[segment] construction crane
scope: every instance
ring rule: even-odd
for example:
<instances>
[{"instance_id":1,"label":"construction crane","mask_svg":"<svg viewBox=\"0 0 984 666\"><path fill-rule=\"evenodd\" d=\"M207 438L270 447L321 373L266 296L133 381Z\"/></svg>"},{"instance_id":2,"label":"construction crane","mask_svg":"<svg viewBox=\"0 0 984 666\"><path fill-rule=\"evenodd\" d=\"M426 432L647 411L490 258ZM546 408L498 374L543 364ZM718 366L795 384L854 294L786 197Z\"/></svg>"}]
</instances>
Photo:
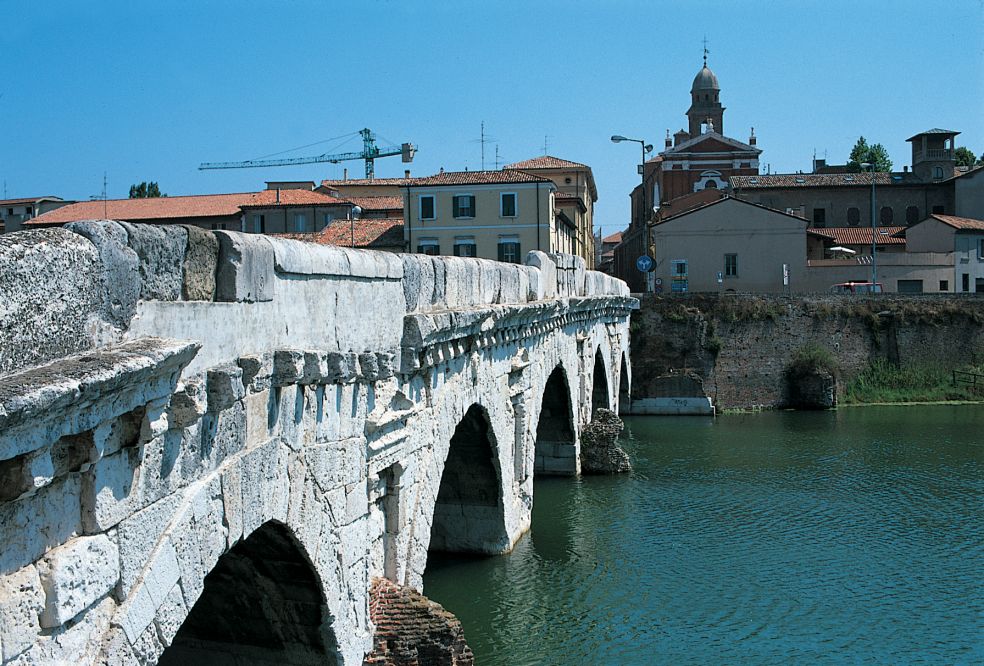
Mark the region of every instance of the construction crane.
<instances>
[{"instance_id":1,"label":"construction crane","mask_svg":"<svg viewBox=\"0 0 984 666\"><path fill-rule=\"evenodd\" d=\"M359 152L352 152L333 154L323 154L318 156L280 159L269 159L249 160L234 162L205 162L200 164L199 170L265 167L295 165L315 163L331 163L336 164L342 161L360 159L365 160L365 177L371 180L374 176L374 159L384 157L401 155L403 163L411 163L417 147L410 143L404 143L399 146L378 147L375 142L376 136L370 129L364 128L358 132L363 137L363 150Z\"/></svg>"}]
</instances>

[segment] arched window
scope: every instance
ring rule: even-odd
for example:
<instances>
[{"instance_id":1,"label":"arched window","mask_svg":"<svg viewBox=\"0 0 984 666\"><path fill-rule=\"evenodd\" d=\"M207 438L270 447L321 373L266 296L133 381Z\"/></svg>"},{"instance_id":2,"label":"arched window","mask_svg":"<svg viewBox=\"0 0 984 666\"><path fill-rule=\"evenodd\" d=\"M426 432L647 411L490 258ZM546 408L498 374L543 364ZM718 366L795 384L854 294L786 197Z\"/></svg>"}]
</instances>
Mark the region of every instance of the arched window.
<instances>
[{"instance_id":1,"label":"arched window","mask_svg":"<svg viewBox=\"0 0 984 666\"><path fill-rule=\"evenodd\" d=\"M889 206L881 207L880 216L880 226L892 226L894 219L894 213L893 208Z\"/></svg>"},{"instance_id":2,"label":"arched window","mask_svg":"<svg viewBox=\"0 0 984 666\"><path fill-rule=\"evenodd\" d=\"M911 226L919 221L919 210L917 206L908 206L906 210L906 224Z\"/></svg>"},{"instance_id":3,"label":"arched window","mask_svg":"<svg viewBox=\"0 0 984 666\"><path fill-rule=\"evenodd\" d=\"M934 178L943 178L943 168L938 166L934 168Z\"/></svg>"},{"instance_id":4,"label":"arched window","mask_svg":"<svg viewBox=\"0 0 984 666\"><path fill-rule=\"evenodd\" d=\"M705 184L704 190L705 189L717 189L717 185L716 181L712 180L708 180Z\"/></svg>"},{"instance_id":5,"label":"arched window","mask_svg":"<svg viewBox=\"0 0 984 666\"><path fill-rule=\"evenodd\" d=\"M849 226L859 226L860 220L860 212L858 207L850 207L847 212L847 221Z\"/></svg>"}]
</instances>

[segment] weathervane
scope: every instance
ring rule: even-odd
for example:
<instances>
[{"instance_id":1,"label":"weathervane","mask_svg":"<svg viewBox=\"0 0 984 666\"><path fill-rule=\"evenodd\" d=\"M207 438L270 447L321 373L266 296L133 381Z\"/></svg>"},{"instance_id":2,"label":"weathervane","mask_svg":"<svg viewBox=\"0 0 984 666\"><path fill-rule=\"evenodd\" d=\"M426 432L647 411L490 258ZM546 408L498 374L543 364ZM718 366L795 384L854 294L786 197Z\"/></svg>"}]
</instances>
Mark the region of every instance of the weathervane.
<instances>
[{"instance_id":1,"label":"weathervane","mask_svg":"<svg viewBox=\"0 0 984 666\"><path fill-rule=\"evenodd\" d=\"M707 48L707 40L705 35L703 39L703 55L704 67L708 66L707 65L707 56L709 52Z\"/></svg>"}]
</instances>

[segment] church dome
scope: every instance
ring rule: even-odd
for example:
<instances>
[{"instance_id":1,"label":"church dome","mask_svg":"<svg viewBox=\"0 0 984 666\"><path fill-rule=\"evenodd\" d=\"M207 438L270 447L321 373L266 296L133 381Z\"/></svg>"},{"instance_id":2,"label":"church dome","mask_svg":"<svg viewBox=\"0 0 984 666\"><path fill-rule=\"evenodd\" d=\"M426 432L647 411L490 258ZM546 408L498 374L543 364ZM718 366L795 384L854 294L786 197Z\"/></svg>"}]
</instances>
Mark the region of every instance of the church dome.
<instances>
[{"instance_id":1,"label":"church dome","mask_svg":"<svg viewBox=\"0 0 984 666\"><path fill-rule=\"evenodd\" d=\"M693 81L691 92L693 93L700 90L712 90L719 91L720 87L716 76L705 64Z\"/></svg>"}]
</instances>

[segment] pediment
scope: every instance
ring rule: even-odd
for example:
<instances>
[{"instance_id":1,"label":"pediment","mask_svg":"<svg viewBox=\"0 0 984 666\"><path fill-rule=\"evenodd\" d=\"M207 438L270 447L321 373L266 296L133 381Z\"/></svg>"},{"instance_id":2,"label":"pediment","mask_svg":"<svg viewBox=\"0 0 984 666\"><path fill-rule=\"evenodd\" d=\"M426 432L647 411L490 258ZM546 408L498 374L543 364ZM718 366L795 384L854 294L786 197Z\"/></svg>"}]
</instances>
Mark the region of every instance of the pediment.
<instances>
[{"instance_id":1,"label":"pediment","mask_svg":"<svg viewBox=\"0 0 984 666\"><path fill-rule=\"evenodd\" d=\"M760 149L714 132L709 132L688 140L659 154L669 156L685 153L746 152L757 154L761 153Z\"/></svg>"}]
</instances>

